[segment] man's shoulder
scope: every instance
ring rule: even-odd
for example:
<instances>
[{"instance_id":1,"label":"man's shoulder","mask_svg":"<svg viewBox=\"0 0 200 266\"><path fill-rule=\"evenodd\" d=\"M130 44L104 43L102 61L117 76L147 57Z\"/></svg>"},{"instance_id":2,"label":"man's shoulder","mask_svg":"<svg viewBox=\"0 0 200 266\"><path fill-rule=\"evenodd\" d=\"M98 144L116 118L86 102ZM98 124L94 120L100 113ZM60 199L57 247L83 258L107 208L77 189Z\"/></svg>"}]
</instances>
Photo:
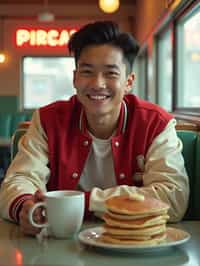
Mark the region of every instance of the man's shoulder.
<instances>
[{"instance_id":1,"label":"man's shoulder","mask_svg":"<svg viewBox=\"0 0 200 266\"><path fill-rule=\"evenodd\" d=\"M40 119L41 123L45 129L45 125L48 126L54 125L52 126L58 125L69 124L69 121L76 120L77 120L81 111L81 105L76 96L74 95L67 101L58 101L45 106L40 108L39 111Z\"/></svg>"},{"instance_id":2,"label":"man's shoulder","mask_svg":"<svg viewBox=\"0 0 200 266\"><path fill-rule=\"evenodd\" d=\"M60 111L66 110L66 109L75 107L75 106L79 105L79 103L77 99L76 95L74 95L68 100L60 100L49 104L40 108L39 111L42 112Z\"/></svg>"},{"instance_id":3,"label":"man's shoulder","mask_svg":"<svg viewBox=\"0 0 200 266\"><path fill-rule=\"evenodd\" d=\"M168 121L173 118L173 116L161 107L158 105L142 99L134 95L133 95L130 94L125 97L125 101L128 103L129 107L133 112L135 114L143 116L152 117L152 116L157 117L166 121Z\"/></svg>"}]
</instances>

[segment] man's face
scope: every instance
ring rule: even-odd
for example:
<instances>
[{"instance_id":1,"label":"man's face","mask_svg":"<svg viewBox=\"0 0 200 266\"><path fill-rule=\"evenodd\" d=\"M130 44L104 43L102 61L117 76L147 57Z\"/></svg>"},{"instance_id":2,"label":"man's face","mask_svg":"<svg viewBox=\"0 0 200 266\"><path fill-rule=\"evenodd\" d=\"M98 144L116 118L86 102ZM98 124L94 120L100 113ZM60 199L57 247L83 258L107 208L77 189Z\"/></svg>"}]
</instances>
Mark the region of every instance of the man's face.
<instances>
[{"instance_id":1,"label":"man's face","mask_svg":"<svg viewBox=\"0 0 200 266\"><path fill-rule=\"evenodd\" d=\"M82 52L78 61L77 68L74 72L74 86L77 92L77 96L79 100L82 104L87 114L93 115L106 115L104 114L119 112L121 104L123 97L131 88L132 83L133 79L133 75L126 76L126 65L123 59L123 55L121 49L118 48L111 45L95 45L86 47Z\"/></svg>"}]
</instances>

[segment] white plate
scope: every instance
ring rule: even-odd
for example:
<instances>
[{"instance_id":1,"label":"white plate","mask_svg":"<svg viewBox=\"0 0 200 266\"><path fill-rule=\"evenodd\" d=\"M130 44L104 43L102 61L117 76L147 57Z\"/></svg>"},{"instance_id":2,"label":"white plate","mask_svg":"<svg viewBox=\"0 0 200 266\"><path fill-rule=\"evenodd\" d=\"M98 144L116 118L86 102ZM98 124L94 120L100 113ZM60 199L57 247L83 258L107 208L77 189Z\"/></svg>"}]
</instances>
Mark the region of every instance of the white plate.
<instances>
[{"instance_id":1,"label":"white plate","mask_svg":"<svg viewBox=\"0 0 200 266\"><path fill-rule=\"evenodd\" d=\"M114 250L128 252L133 252L156 251L174 246L176 246L184 243L189 240L191 236L188 232L178 229L171 227L167 227L167 237L166 242L159 244L149 246L141 245L125 245L111 244L105 243L98 241L97 240L103 232L104 231L103 227L99 226L100 227L95 227L84 230L79 233L78 238L80 242L90 246L103 248L104 249Z\"/></svg>"}]
</instances>

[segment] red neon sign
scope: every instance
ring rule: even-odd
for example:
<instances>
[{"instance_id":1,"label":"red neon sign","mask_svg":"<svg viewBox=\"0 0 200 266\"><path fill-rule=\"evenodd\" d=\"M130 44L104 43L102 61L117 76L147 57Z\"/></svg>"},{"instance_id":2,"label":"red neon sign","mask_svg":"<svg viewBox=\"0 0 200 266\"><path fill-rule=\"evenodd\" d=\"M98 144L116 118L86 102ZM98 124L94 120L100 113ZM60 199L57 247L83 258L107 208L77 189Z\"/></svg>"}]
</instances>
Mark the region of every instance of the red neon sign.
<instances>
[{"instance_id":1,"label":"red neon sign","mask_svg":"<svg viewBox=\"0 0 200 266\"><path fill-rule=\"evenodd\" d=\"M66 47L70 38L70 37L73 33L77 31L78 30L73 29L69 30L63 29L64 30L50 29L47 30L43 29L18 29L16 32L16 46L19 47L25 47L23 46L30 47Z\"/></svg>"}]
</instances>

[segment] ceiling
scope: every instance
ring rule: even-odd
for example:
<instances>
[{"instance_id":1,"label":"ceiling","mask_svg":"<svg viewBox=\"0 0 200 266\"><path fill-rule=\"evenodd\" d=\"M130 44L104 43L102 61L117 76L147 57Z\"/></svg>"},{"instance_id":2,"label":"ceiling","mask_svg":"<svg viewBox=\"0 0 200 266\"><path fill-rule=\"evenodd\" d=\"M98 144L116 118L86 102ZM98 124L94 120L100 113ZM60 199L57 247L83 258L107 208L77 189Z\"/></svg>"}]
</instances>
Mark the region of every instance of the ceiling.
<instances>
[{"instance_id":1,"label":"ceiling","mask_svg":"<svg viewBox=\"0 0 200 266\"><path fill-rule=\"evenodd\" d=\"M120 0L120 8L118 12L111 14L106 14L101 11L98 6L98 0L0 0L0 18L2 17L8 19L16 19L20 18L29 19L37 14L41 12L41 8L44 8L48 6L50 11L53 11L57 19L66 19L66 17L75 19L76 18L83 18L94 19L108 17L108 15L110 19L119 18L117 19L129 18L134 16L136 1L138 0Z\"/></svg>"},{"instance_id":2,"label":"ceiling","mask_svg":"<svg viewBox=\"0 0 200 266\"><path fill-rule=\"evenodd\" d=\"M93 5L99 2L97 1L99 0L50 0L46 1L50 5L57 5L61 4L62 5L79 4L83 5L84 4L89 4ZM29 4L34 5L32 4L40 5L44 4L45 0L10 0L0 0L0 4L14 4L12 5L21 4ZM137 0L121 0L121 4L129 5L133 5L136 1Z\"/></svg>"}]
</instances>

